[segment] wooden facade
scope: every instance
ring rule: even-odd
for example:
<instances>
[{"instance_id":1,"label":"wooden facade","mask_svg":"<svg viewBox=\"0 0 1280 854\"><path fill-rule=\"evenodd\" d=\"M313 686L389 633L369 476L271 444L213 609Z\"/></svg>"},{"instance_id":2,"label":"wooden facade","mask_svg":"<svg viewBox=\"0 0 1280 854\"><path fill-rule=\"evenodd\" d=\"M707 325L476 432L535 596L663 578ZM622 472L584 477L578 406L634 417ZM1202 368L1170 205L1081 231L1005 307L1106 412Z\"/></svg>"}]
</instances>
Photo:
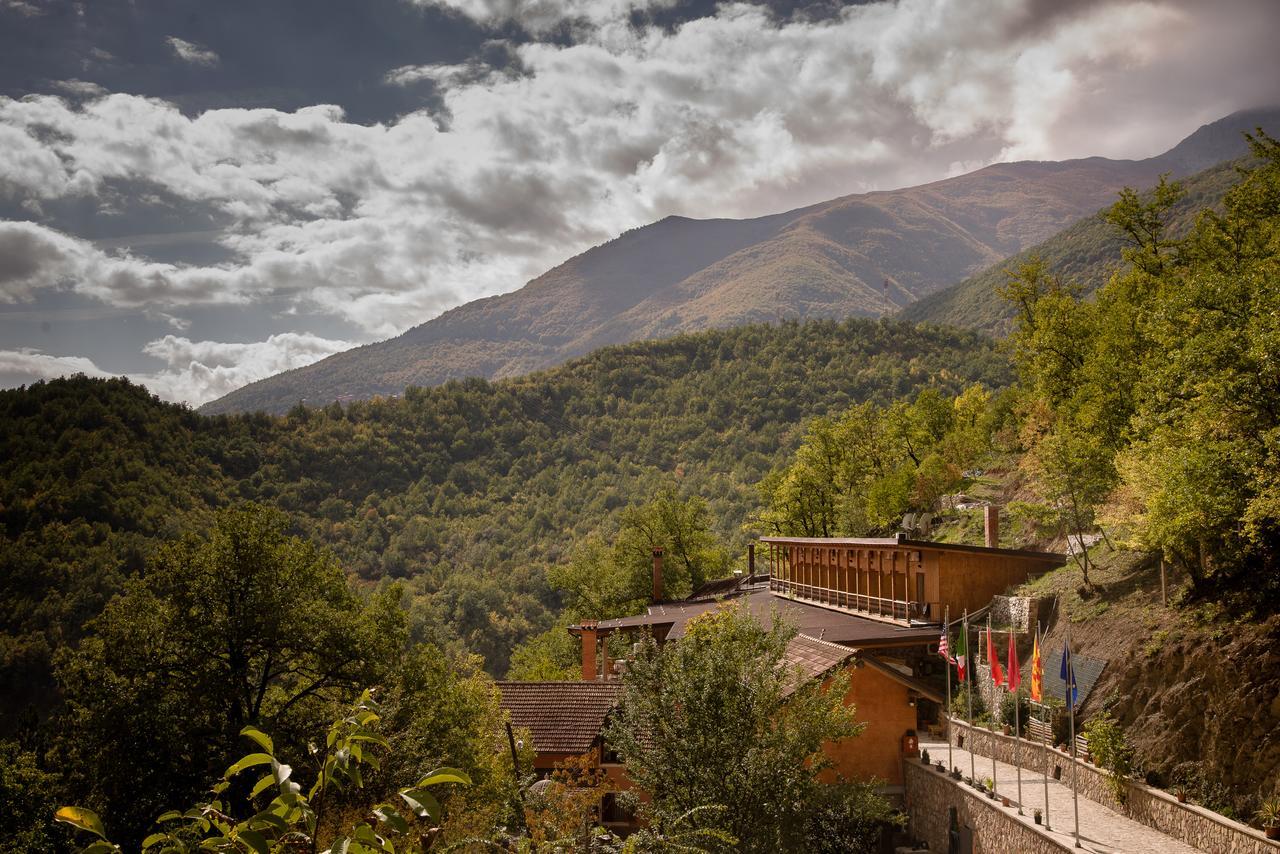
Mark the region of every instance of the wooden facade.
<instances>
[{"instance_id":1,"label":"wooden facade","mask_svg":"<svg viewBox=\"0 0 1280 854\"><path fill-rule=\"evenodd\" d=\"M897 624L941 623L946 609L954 616L986 606L995 595L1036 575L1063 564L1066 558L1059 554L896 539L858 539L766 537L761 540L767 547L771 591L777 595Z\"/></svg>"}]
</instances>

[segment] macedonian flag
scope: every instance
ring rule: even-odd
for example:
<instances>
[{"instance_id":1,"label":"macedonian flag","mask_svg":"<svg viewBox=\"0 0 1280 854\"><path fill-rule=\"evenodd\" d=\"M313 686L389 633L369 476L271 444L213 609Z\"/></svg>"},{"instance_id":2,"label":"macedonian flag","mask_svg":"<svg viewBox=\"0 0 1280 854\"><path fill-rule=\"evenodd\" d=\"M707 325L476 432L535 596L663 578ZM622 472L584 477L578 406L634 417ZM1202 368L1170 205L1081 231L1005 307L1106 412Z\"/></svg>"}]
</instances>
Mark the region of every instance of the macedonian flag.
<instances>
[{"instance_id":1,"label":"macedonian flag","mask_svg":"<svg viewBox=\"0 0 1280 854\"><path fill-rule=\"evenodd\" d=\"M1042 702L1043 669L1039 644L1039 635L1037 631L1033 645L1031 668L1031 681L1030 696L1033 701Z\"/></svg>"}]
</instances>

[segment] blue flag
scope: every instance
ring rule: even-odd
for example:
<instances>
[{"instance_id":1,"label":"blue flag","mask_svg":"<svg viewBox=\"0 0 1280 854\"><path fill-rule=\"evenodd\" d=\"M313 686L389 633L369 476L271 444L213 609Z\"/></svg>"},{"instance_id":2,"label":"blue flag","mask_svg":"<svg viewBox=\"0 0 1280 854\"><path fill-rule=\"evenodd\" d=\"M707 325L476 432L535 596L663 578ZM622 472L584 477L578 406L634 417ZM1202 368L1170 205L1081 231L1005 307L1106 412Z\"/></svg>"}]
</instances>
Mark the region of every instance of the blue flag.
<instances>
[{"instance_id":1,"label":"blue flag","mask_svg":"<svg viewBox=\"0 0 1280 854\"><path fill-rule=\"evenodd\" d=\"M1064 683L1064 698L1073 710L1078 701L1078 689L1068 647L1064 644L1060 668L1060 677Z\"/></svg>"}]
</instances>

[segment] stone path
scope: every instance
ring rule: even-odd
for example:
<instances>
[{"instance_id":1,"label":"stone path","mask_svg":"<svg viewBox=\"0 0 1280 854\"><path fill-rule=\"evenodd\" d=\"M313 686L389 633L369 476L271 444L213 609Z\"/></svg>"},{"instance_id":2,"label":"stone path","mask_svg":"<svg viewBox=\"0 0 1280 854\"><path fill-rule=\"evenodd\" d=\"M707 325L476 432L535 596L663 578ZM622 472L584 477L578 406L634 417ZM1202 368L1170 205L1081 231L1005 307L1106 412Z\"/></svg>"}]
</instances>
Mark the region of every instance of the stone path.
<instances>
[{"instance_id":1,"label":"stone path","mask_svg":"<svg viewBox=\"0 0 1280 854\"><path fill-rule=\"evenodd\" d=\"M1197 854L1200 850L1119 814L1109 808L1080 796L1079 805L1081 850L1101 854L1116 852L1149 852L1153 854ZM1074 818L1069 769L1063 769L1068 776L1061 782L1049 780L1049 833L1069 847L1074 845ZM1043 776L1023 769L1022 774L1022 809L1029 824L1035 808L1044 809L1045 787ZM1009 798L1013 809L1017 807L1017 768L997 761L995 778L997 794ZM977 754L972 756L974 775L979 781L992 777L992 758ZM970 775L971 755L968 751L952 747L952 762L966 777ZM947 761L947 743L940 742L921 742L920 747L929 751L931 761ZM1000 809L998 799L991 804Z\"/></svg>"}]
</instances>

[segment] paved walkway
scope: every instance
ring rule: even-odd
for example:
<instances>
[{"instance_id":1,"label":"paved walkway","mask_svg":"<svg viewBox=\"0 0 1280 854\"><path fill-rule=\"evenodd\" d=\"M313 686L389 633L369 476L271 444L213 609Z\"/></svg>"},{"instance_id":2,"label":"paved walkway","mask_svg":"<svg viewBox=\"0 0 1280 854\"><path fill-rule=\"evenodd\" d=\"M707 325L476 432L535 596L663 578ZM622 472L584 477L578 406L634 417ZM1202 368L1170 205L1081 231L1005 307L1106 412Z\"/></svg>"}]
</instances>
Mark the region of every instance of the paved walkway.
<instances>
[{"instance_id":1,"label":"paved walkway","mask_svg":"<svg viewBox=\"0 0 1280 854\"><path fill-rule=\"evenodd\" d=\"M1149 852L1153 854L1198 854L1200 850L1123 816L1104 806L1081 796L1079 800L1080 838L1082 851L1106 854L1113 852ZM1074 845L1074 812L1069 768L1064 768L1065 779L1061 782L1049 779L1049 833L1068 846ZM1045 787L1043 775L1023 769L1022 774L1022 809L1028 821L1032 821L1033 809L1045 809ZM997 761L994 778L998 795L1009 798L1012 805L1017 808L1017 768ZM993 765L990 757L977 754L972 756L975 778L980 781L993 777ZM931 760L947 762L947 743L940 742L921 742L920 747L928 749ZM971 753L952 747L952 762L966 776L970 775Z\"/></svg>"}]
</instances>

